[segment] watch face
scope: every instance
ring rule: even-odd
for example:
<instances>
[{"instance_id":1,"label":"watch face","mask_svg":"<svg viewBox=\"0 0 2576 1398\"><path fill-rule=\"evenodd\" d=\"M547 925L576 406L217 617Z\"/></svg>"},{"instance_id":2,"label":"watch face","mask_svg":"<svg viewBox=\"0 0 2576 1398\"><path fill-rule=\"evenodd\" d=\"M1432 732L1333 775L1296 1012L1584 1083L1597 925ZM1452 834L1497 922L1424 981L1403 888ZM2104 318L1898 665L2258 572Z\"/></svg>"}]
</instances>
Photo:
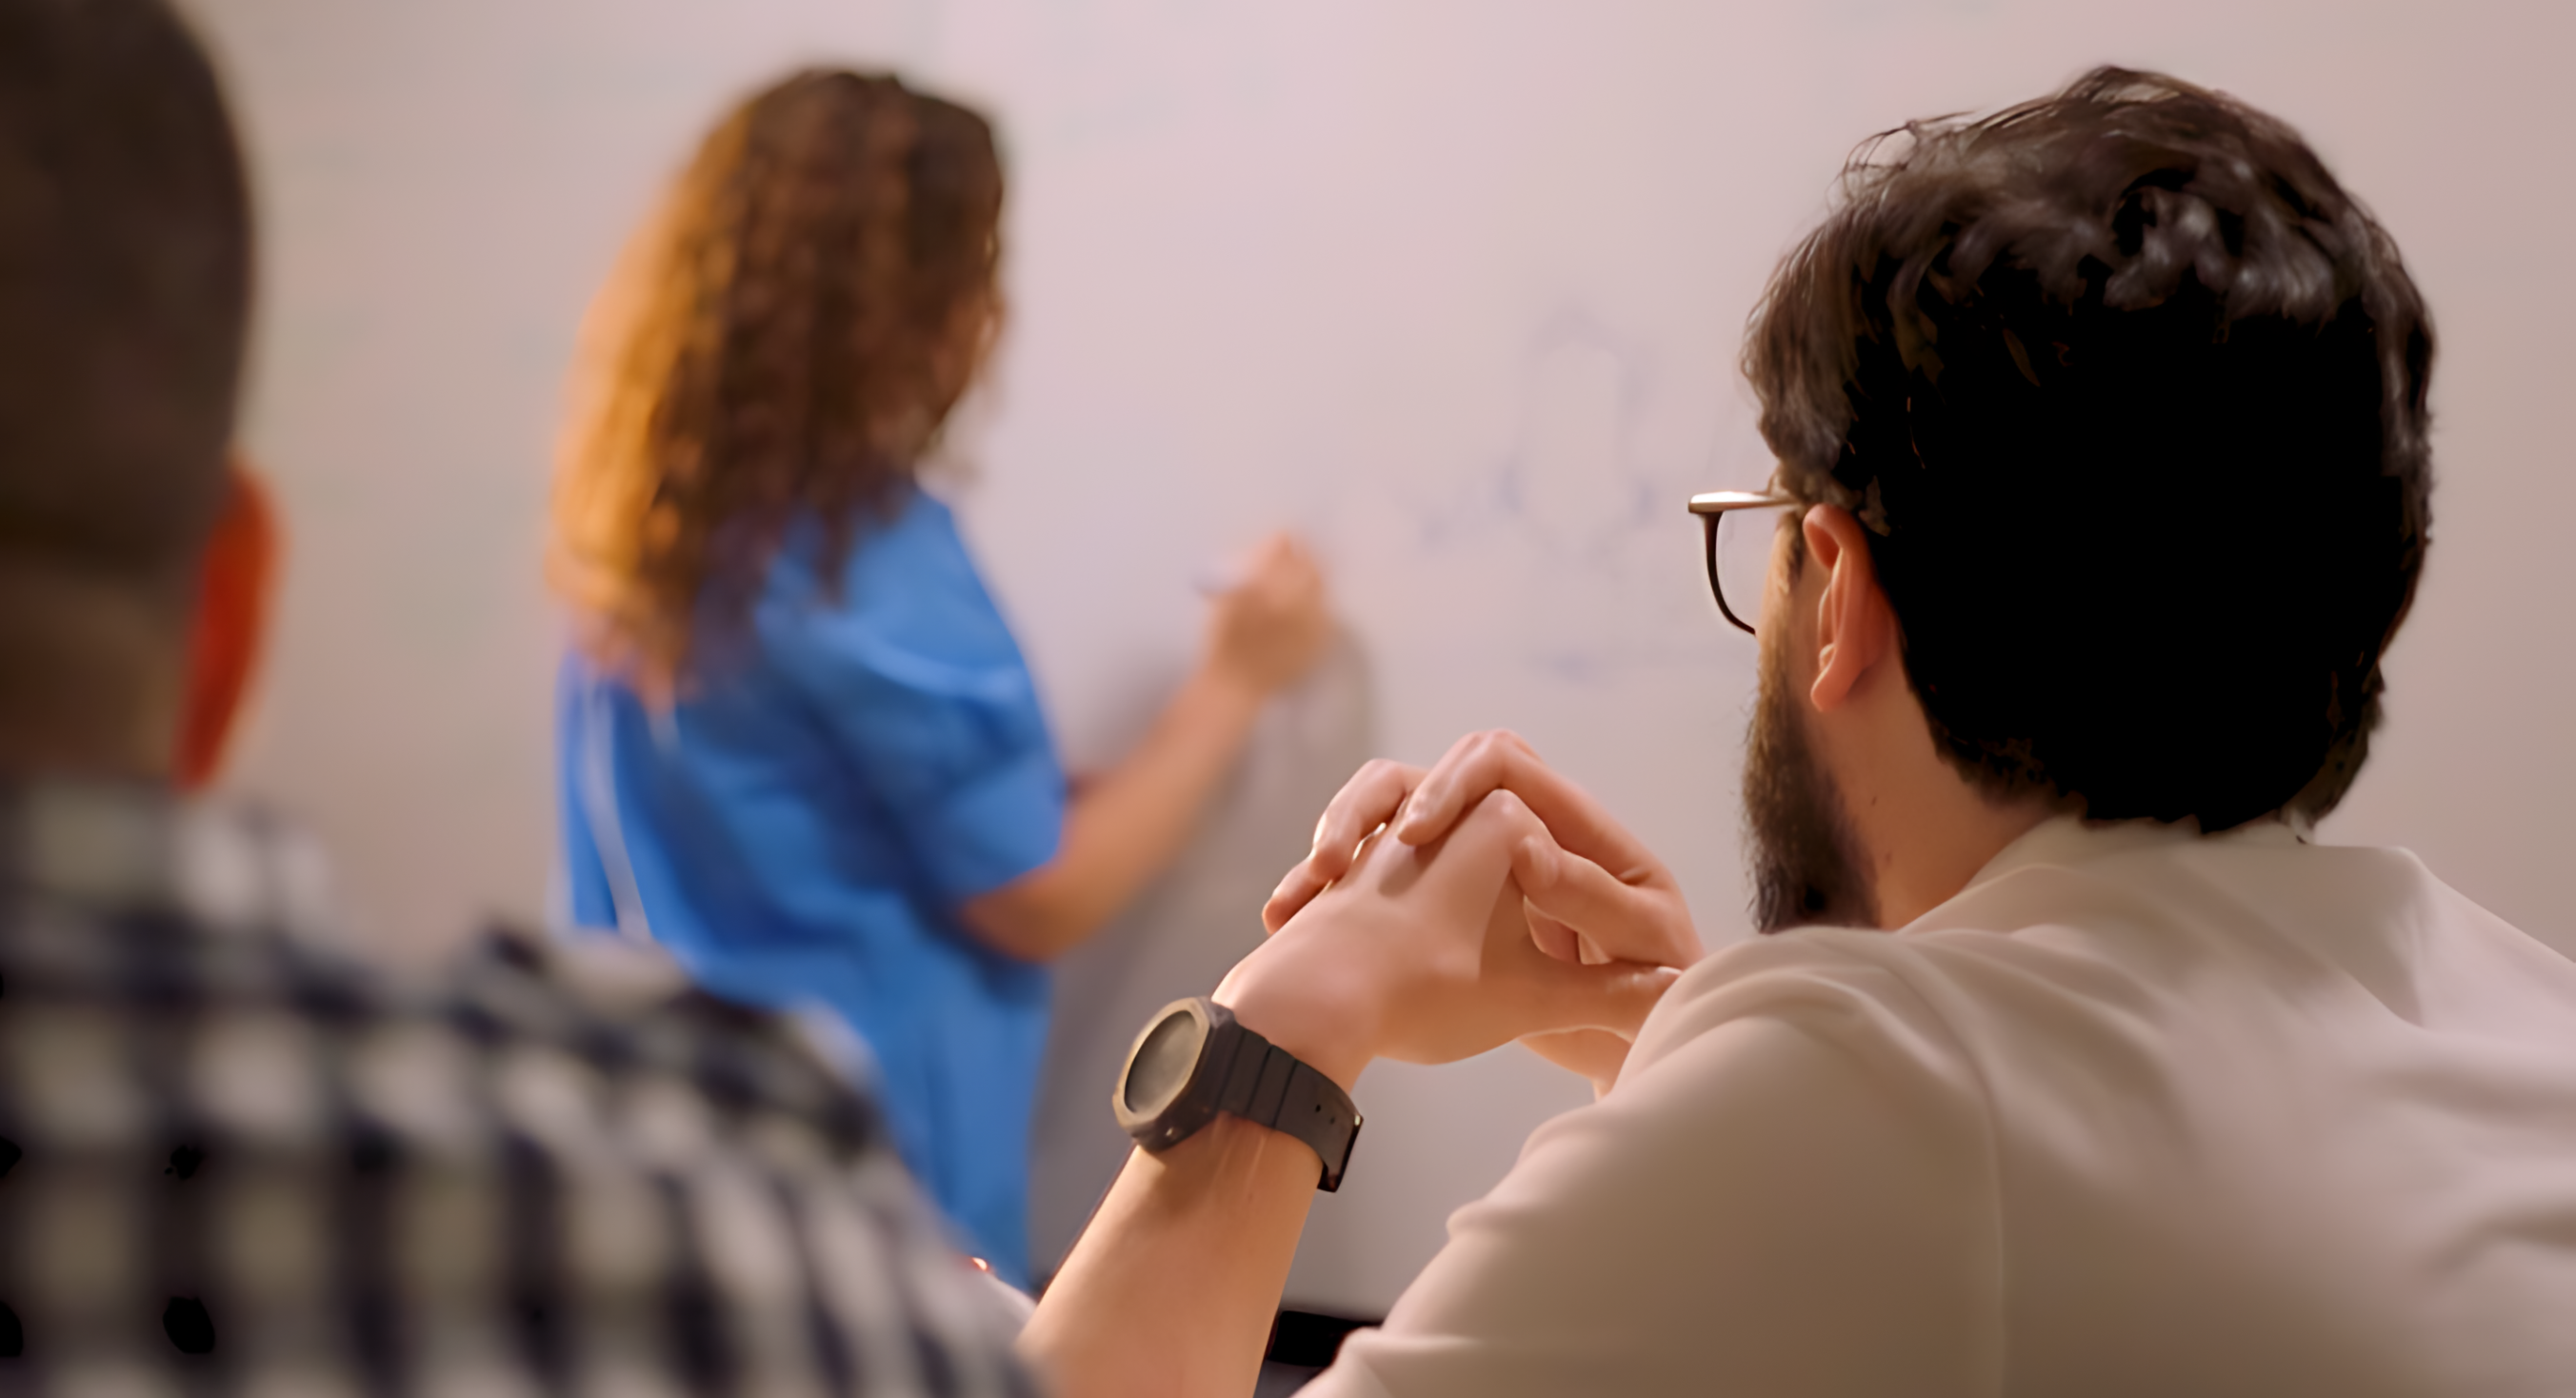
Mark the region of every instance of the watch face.
<instances>
[{"instance_id":1,"label":"watch face","mask_svg":"<svg viewBox=\"0 0 2576 1398\"><path fill-rule=\"evenodd\" d=\"M1185 1009L1176 1009L1151 1030L1133 1055L1123 1087L1124 1106L1138 1117L1150 1117L1160 1114L1184 1088L1199 1057L1204 1036L1200 1021Z\"/></svg>"}]
</instances>

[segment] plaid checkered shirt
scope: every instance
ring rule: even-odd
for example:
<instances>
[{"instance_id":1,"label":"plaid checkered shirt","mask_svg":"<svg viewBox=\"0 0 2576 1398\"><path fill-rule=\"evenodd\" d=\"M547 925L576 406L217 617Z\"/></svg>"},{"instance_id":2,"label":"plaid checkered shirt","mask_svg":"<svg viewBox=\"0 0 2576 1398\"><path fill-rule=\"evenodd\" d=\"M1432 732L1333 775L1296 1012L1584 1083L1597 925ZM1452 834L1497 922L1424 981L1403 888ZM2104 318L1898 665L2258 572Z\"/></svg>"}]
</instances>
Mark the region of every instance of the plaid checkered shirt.
<instances>
[{"instance_id":1,"label":"plaid checkered shirt","mask_svg":"<svg viewBox=\"0 0 2576 1398\"><path fill-rule=\"evenodd\" d=\"M1009 1353L1010 1321L939 1233L866 1102L787 1038L730 1019L663 1006L636 1017L602 1013L526 956L485 954L434 987L368 971L329 953L320 861L310 840L256 814L176 801L149 787L53 783L0 791L0 1395L535 1395L966 1395L1034 1393Z\"/></svg>"}]
</instances>

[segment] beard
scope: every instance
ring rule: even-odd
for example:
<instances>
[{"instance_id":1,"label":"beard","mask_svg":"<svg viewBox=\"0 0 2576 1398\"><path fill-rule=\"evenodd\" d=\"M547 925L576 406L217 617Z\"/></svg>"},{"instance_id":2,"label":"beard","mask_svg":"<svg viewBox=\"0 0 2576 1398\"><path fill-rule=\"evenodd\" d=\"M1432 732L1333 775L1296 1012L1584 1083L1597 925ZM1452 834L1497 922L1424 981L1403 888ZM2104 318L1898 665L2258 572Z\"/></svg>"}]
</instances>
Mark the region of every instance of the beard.
<instances>
[{"instance_id":1,"label":"beard","mask_svg":"<svg viewBox=\"0 0 2576 1398\"><path fill-rule=\"evenodd\" d=\"M1805 709L1793 699L1783 647L1766 643L1761 647L1758 703L1747 736L1743 791L1748 857L1753 886L1752 913L1755 929L1766 935L1805 924L1875 928L1875 896L1839 789L1817 761L1807 738Z\"/></svg>"}]
</instances>

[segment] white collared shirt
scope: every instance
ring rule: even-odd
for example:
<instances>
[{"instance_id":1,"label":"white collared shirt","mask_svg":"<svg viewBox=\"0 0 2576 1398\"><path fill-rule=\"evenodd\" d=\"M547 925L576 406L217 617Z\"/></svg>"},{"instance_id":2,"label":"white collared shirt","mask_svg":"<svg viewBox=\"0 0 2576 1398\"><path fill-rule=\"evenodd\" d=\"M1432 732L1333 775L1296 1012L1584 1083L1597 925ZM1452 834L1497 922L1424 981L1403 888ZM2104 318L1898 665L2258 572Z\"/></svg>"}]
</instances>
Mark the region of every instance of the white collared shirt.
<instances>
[{"instance_id":1,"label":"white collared shirt","mask_svg":"<svg viewBox=\"0 0 2576 1398\"><path fill-rule=\"evenodd\" d=\"M1804 930L1729 947L1685 973L1645 1025L1618 1085L1600 1102L1542 1126L1492 1194L1452 1215L1449 1242L1376 1331L1355 1334L1313 1395L1735 1394L1758 1395L2531 1395L2576 1393L2576 965L2470 902L2401 850L2309 846L2275 823L2210 837L2156 825L2089 827L2070 818L2045 823L2004 851L1960 894L1898 933Z\"/></svg>"}]
</instances>

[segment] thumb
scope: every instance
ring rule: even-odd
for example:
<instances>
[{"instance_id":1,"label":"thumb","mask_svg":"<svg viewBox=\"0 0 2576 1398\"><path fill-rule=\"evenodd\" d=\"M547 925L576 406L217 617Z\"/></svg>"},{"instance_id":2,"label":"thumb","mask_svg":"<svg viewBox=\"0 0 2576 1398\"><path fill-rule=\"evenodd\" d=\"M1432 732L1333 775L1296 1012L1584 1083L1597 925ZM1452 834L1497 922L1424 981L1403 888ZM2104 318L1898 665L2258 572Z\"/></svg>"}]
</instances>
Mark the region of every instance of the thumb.
<instances>
[{"instance_id":1,"label":"thumb","mask_svg":"<svg viewBox=\"0 0 2576 1398\"><path fill-rule=\"evenodd\" d=\"M1632 1040L1651 1011L1682 973L1677 969L1637 962L1616 961L1603 964L1575 965L1552 962L1549 974L1539 980L1534 1012L1545 1022L1525 1032L1591 1028L1607 1030Z\"/></svg>"}]
</instances>

